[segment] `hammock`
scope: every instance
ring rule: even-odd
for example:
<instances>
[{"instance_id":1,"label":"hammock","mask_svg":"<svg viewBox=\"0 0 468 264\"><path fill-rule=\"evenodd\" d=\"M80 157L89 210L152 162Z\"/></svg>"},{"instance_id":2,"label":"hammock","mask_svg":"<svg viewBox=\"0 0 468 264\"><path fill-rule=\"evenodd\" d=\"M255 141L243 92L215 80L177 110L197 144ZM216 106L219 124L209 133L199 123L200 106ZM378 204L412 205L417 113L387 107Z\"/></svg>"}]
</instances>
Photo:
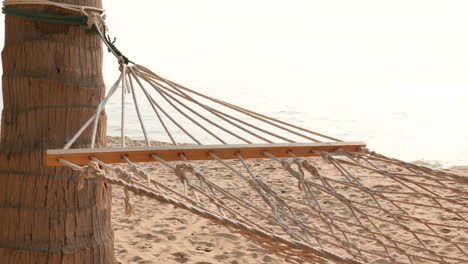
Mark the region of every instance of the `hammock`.
<instances>
[{"instance_id":1,"label":"hammock","mask_svg":"<svg viewBox=\"0 0 468 264\"><path fill-rule=\"evenodd\" d=\"M245 236L293 263L468 263L467 186L468 178L400 161L368 150L363 142L345 142L208 96L161 77L147 68L129 61L104 34L106 29L102 10L66 5L66 9L86 16L88 26L96 31L119 61L121 74L95 112L61 150L48 150L46 159L48 166L66 166L81 172L79 188L83 188L88 178L95 178L124 188L126 212L131 213L130 193L172 205L213 221ZM121 149L95 149L95 139L100 115L111 97L121 88ZM171 142L162 146L152 146L136 93L143 94L154 113L154 118ZM126 130L126 101L130 94L147 147L127 147ZM90 149L70 149L86 129L92 129L93 135ZM3 4L51 4L50 0L30 1L12 0ZM269 175L268 168L280 168L282 173ZM178 185L167 179L176 177Z\"/></svg>"}]
</instances>

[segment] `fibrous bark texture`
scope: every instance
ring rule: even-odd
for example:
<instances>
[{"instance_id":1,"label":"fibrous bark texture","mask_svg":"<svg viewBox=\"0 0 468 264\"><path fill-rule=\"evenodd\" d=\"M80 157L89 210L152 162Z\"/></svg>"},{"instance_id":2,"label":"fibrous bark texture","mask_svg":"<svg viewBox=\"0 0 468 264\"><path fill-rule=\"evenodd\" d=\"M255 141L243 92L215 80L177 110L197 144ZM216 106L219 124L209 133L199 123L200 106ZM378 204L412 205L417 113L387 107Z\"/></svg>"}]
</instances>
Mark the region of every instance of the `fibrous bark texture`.
<instances>
[{"instance_id":1,"label":"fibrous bark texture","mask_svg":"<svg viewBox=\"0 0 468 264\"><path fill-rule=\"evenodd\" d=\"M84 27L39 22L6 15L5 34L5 44L2 55L3 71L2 79L4 107L2 114L0 152L0 263L115 263L113 243L113 233L110 223L111 201L111 188L102 182L87 180L82 190L77 190L79 173L66 168L50 168L45 165L44 153L48 149L61 148L93 113L106 92L102 74L102 43L97 35L87 34ZM98 146L104 147L106 118L103 113L98 131L97 138ZM88 129L72 147L87 148L91 140L91 129ZM63 0L58 2L101 7L101 0ZM20 6L19 8L52 13L65 13L57 8L40 6Z\"/></svg>"}]
</instances>

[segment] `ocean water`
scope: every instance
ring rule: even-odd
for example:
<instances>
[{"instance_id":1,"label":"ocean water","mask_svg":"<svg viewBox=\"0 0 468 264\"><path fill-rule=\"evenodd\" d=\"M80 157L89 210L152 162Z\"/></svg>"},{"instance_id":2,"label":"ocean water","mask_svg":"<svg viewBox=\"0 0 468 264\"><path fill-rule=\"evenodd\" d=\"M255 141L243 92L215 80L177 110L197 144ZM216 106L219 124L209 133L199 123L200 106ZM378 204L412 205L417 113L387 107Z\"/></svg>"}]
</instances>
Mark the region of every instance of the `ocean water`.
<instances>
[{"instance_id":1,"label":"ocean water","mask_svg":"<svg viewBox=\"0 0 468 264\"><path fill-rule=\"evenodd\" d=\"M190 87L195 90L226 101L330 136L349 141L365 141L371 150L407 161L417 162L437 167L468 166L468 83L415 83L388 85L384 87L342 87L319 85L315 87L256 87L229 89L221 89L217 87ZM151 108L142 94L136 93L151 140L169 141L159 124ZM106 110L109 118L108 125L108 135L120 136L121 96L118 92L109 102ZM142 139L143 135L129 94L126 105L126 135L135 139ZM176 133L181 141L190 141ZM198 135L210 143L209 139L200 134ZM198 133L194 128L193 133Z\"/></svg>"}]
</instances>

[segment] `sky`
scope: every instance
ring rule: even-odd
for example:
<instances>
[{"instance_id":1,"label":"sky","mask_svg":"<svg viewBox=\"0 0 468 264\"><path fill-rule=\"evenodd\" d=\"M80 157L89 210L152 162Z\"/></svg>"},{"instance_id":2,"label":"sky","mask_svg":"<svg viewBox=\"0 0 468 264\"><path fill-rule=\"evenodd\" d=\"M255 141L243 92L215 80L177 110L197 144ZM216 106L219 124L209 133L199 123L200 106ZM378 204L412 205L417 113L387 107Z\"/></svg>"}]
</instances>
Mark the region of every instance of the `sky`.
<instances>
[{"instance_id":1,"label":"sky","mask_svg":"<svg viewBox=\"0 0 468 264\"><path fill-rule=\"evenodd\" d=\"M336 85L362 86L386 83L429 82L468 82L468 0L298 0L241 0L231 1L209 0L186 1L136 0L129 1L117 0L104 0L111 35L117 37L117 46L131 59L154 69L165 76L196 86L203 85L228 88L262 85L268 87L288 85L305 88L310 83L328 83ZM105 79L110 84L117 73L114 58L106 55ZM1 18L0 30L4 31L4 22Z\"/></svg>"},{"instance_id":2,"label":"sky","mask_svg":"<svg viewBox=\"0 0 468 264\"><path fill-rule=\"evenodd\" d=\"M323 82L339 85L370 85L397 82L466 82L468 78L468 0L372 0L368 1L356 0L282 0L243 0L231 1L209 0L187 1L176 0L166 1L152 1L132 0L130 6L127 1L114 0L104 2L108 13L108 22L112 35L117 37L117 45L126 55L142 64L151 66L167 76L196 85L201 84L217 86L228 85L288 85L305 86L309 83ZM112 59L106 66L106 72L115 67Z\"/></svg>"}]
</instances>

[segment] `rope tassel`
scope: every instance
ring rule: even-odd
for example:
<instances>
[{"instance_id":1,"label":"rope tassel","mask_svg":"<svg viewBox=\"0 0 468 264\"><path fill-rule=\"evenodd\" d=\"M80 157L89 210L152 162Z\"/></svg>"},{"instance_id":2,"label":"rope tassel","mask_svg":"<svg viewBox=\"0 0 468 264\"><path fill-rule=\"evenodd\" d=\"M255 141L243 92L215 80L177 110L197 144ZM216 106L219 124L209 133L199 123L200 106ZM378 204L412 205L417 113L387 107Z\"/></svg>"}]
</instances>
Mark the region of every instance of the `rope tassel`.
<instances>
[{"instance_id":1,"label":"rope tassel","mask_svg":"<svg viewBox=\"0 0 468 264\"><path fill-rule=\"evenodd\" d=\"M133 211L133 207L130 202L130 197L129 190L126 188L124 188L125 200L124 198L125 210L125 214L128 216L132 215Z\"/></svg>"}]
</instances>

